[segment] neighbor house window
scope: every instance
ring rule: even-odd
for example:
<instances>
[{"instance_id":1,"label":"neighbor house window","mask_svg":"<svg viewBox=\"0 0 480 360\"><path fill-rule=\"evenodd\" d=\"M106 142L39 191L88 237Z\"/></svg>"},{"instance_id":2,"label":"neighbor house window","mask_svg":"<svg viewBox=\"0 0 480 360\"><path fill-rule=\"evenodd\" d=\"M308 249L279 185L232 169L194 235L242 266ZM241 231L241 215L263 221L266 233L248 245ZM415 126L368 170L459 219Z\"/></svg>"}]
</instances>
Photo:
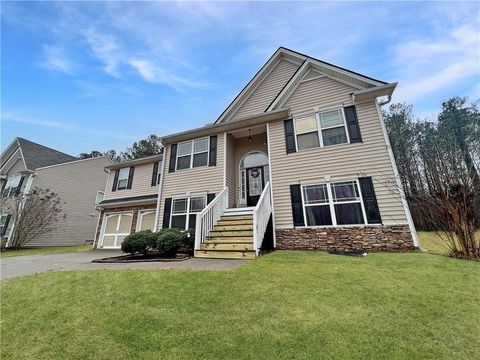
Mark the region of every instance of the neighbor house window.
<instances>
[{"instance_id":1,"label":"neighbor house window","mask_svg":"<svg viewBox=\"0 0 480 360\"><path fill-rule=\"evenodd\" d=\"M161 184L160 183L162 172L162 162L161 160L158 164L157 180L157 184Z\"/></svg>"},{"instance_id":2,"label":"neighbor house window","mask_svg":"<svg viewBox=\"0 0 480 360\"><path fill-rule=\"evenodd\" d=\"M206 204L206 196L194 196L190 197L173 199L172 209L170 223L170 228L176 228L182 230L194 230L196 225L196 215L200 212L205 208Z\"/></svg>"},{"instance_id":3,"label":"neighbor house window","mask_svg":"<svg viewBox=\"0 0 480 360\"><path fill-rule=\"evenodd\" d=\"M96 196L95 204L97 205L101 203L104 199L104 197L105 193L102 191L97 191Z\"/></svg>"},{"instance_id":4,"label":"neighbor house window","mask_svg":"<svg viewBox=\"0 0 480 360\"><path fill-rule=\"evenodd\" d=\"M359 224L365 224L362 201L359 190L358 183L355 179L355 181L347 181L323 184L303 186L302 191L305 218L306 220L306 226L350 225Z\"/></svg>"},{"instance_id":5,"label":"neighbor house window","mask_svg":"<svg viewBox=\"0 0 480 360\"><path fill-rule=\"evenodd\" d=\"M5 235L6 228L5 230L4 227L7 226L8 226L7 221L8 215L1 215L0 218L0 235Z\"/></svg>"},{"instance_id":6,"label":"neighbor house window","mask_svg":"<svg viewBox=\"0 0 480 360\"><path fill-rule=\"evenodd\" d=\"M348 137L343 109L335 109L316 113L295 118L295 129L297 145L297 150L301 150L338 144L347 143L348 141Z\"/></svg>"},{"instance_id":7,"label":"neighbor house window","mask_svg":"<svg viewBox=\"0 0 480 360\"><path fill-rule=\"evenodd\" d=\"M176 169L178 170L191 168L196 167L204 166L208 165L209 138L202 138L191 141L183 142L178 144L177 153L177 158Z\"/></svg>"},{"instance_id":8,"label":"neighbor house window","mask_svg":"<svg viewBox=\"0 0 480 360\"><path fill-rule=\"evenodd\" d=\"M119 190L126 189L127 187L130 168L126 167L128 168L124 168L120 169L118 179L117 185L116 189Z\"/></svg>"},{"instance_id":9,"label":"neighbor house window","mask_svg":"<svg viewBox=\"0 0 480 360\"><path fill-rule=\"evenodd\" d=\"M20 185L22 177L21 175L17 175L8 179L5 185L5 187L3 191L2 196L5 197L15 196L17 192L17 190Z\"/></svg>"}]
</instances>

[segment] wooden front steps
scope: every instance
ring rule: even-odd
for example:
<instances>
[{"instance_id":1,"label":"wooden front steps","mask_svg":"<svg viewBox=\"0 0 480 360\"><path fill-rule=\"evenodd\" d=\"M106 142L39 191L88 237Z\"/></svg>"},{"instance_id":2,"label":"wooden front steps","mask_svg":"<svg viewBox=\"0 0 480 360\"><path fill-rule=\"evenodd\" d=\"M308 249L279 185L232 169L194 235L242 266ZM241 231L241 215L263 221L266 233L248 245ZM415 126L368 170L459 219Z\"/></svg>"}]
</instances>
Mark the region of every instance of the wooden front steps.
<instances>
[{"instance_id":1,"label":"wooden front steps","mask_svg":"<svg viewBox=\"0 0 480 360\"><path fill-rule=\"evenodd\" d=\"M239 208L237 209L227 209L224 214L214 227L205 243L201 244L200 250L195 250L195 257L210 258L239 259L254 259L256 255L253 245L253 208Z\"/></svg>"}]
</instances>

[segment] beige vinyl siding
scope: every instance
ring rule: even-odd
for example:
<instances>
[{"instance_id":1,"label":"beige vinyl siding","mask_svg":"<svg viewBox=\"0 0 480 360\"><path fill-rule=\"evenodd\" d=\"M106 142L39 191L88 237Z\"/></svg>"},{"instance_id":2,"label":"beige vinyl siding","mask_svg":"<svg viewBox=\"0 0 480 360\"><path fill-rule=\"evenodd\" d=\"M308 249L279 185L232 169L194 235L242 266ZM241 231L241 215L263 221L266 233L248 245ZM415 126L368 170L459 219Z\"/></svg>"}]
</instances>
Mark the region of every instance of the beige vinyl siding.
<instances>
[{"instance_id":1,"label":"beige vinyl siding","mask_svg":"<svg viewBox=\"0 0 480 360\"><path fill-rule=\"evenodd\" d=\"M235 206L238 190L236 186L237 182L237 175L235 159L235 139L231 134L227 134L227 144L226 149L227 147L226 162L226 184L229 189L229 206L233 207Z\"/></svg>"},{"instance_id":2,"label":"beige vinyl siding","mask_svg":"<svg viewBox=\"0 0 480 360\"><path fill-rule=\"evenodd\" d=\"M359 125L363 139L363 143L343 144L306 150L286 155L284 127L283 121L274 122L270 124L272 176L276 226L280 228L293 227L290 194L290 184L315 184L325 182L325 176L331 176L331 181L353 179L363 176L371 176L373 180L377 198L383 222L388 225L407 223L406 216L395 185L393 169L388 154L375 102L356 104ZM294 116L299 113L312 110L314 106L327 107L351 103L349 95L353 90L349 87L326 78L301 83L288 102Z\"/></svg>"},{"instance_id":3,"label":"beige vinyl siding","mask_svg":"<svg viewBox=\"0 0 480 360\"><path fill-rule=\"evenodd\" d=\"M240 180L239 173L240 163L243 157L248 153L254 151L260 151L264 153L268 156L268 150L266 132L261 134L257 134L252 136L252 142L248 142L248 137L244 137L235 139L235 164L236 178L235 183L236 185L235 190L236 196L235 198L238 205L240 200L239 194L240 186Z\"/></svg>"},{"instance_id":4,"label":"beige vinyl siding","mask_svg":"<svg viewBox=\"0 0 480 360\"><path fill-rule=\"evenodd\" d=\"M164 180L163 182L159 216L159 228L162 227L164 204L166 198L186 195L188 193L192 194L201 193L212 193L217 194L223 190L224 172L224 153L225 149L224 142L224 134L217 134L217 157L216 166L205 166L180 170L173 172L168 172L171 152L171 144L167 145L166 149L165 160Z\"/></svg>"},{"instance_id":5,"label":"beige vinyl siding","mask_svg":"<svg viewBox=\"0 0 480 360\"><path fill-rule=\"evenodd\" d=\"M26 169L22 158L19 158L8 171L7 173L9 178L15 175L25 171Z\"/></svg>"},{"instance_id":6,"label":"beige vinyl siding","mask_svg":"<svg viewBox=\"0 0 480 360\"><path fill-rule=\"evenodd\" d=\"M106 189L105 200L131 197L158 194L158 185L154 186L151 186L151 183L153 171L153 167L155 162L150 163L136 165L135 167L132 185L132 189L127 189L117 190L112 192L113 183L115 175L115 170L111 170L108 179Z\"/></svg>"},{"instance_id":7,"label":"beige vinyl siding","mask_svg":"<svg viewBox=\"0 0 480 360\"><path fill-rule=\"evenodd\" d=\"M44 189L50 189L59 195L62 201L62 212L67 215L65 219L59 221L56 229L51 232L41 235L28 243L28 246L63 246L81 244L94 239L98 216L98 212L95 208L95 200L97 191L104 191L107 175L103 168L112 163L106 158L102 157L68 163L61 165L37 169L32 186Z\"/></svg>"},{"instance_id":8,"label":"beige vinyl siding","mask_svg":"<svg viewBox=\"0 0 480 360\"><path fill-rule=\"evenodd\" d=\"M285 60L280 60L263 82L257 87L244 103L239 108L232 118L235 119L248 115L264 112L298 68L299 66Z\"/></svg>"}]
</instances>

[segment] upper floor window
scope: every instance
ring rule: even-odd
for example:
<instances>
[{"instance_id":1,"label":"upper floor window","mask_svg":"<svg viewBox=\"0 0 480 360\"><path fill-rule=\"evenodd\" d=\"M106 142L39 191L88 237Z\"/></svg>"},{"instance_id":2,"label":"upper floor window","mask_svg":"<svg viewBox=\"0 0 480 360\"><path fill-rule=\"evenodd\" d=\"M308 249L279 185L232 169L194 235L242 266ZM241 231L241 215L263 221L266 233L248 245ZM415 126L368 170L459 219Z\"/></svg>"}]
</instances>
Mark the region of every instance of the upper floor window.
<instances>
[{"instance_id":1,"label":"upper floor window","mask_svg":"<svg viewBox=\"0 0 480 360\"><path fill-rule=\"evenodd\" d=\"M349 143L347 128L343 109L336 109L327 111L319 112L312 114L295 118L295 127L297 150L303 150L317 147L321 147L345 143Z\"/></svg>"},{"instance_id":2,"label":"upper floor window","mask_svg":"<svg viewBox=\"0 0 480 360\"><path fill-rule=\"evenodd\" d=\"M6 183L4 189L1 196L5 197L16 196L18 193L22 185L23 179L24 178L20 175L15 175L17 176L11 177L9 178Z\"/></svg>"},{"instance_id":3,"label":"upper floor window","mask_svg":"<svg viewBox=\"0 0 480 360\"><path fill-rule=\"evenodd\" d=\"M358 224L365 224L362 201L357 181L344 181L334 183L314 185L303 186L303 198L304 214L307 226L349 225Z\"/></svg>"},{"instance_id":4,"label":"upper floor window","mask_svg":"<svg viewBox=\"0 0 480 360\"><path fill-rule=\"evenodd\" d=\"M178 144L177 153L176 170L186 169L195 167L204 166L208 165L209 147L209 138L208 138L195 139L197 140L183 142Z\"/></svg>"},{"instance_id":5,"label":"upper floor window","mask_svg":"<svg viewBox=\"0 0 480 360\"><path fill-rule=\"evenodd\" d=\"M116 189L119 190L126 189L128 184L128 180L129 176L130 168L123 168L119 170L119 174L118 178L117 185Z\"/></svg>"}]
</instances>

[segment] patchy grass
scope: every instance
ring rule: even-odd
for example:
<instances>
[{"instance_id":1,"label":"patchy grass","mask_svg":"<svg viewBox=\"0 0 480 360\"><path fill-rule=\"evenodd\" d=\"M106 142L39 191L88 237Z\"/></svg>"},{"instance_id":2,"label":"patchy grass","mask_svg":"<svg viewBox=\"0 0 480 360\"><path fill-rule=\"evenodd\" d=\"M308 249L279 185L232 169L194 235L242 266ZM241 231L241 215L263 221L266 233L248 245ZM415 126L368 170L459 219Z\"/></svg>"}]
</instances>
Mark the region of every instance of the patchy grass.
<instances>
[{"instance_id":1,"label":"patchy grass","mask_svg":"<svg viewBox=\"0 0 480 360\"><path fill-rule=\"evenodd\" d=\"M6 258L18 256L43 255L53 254L68 253L88 251L92 249L92 245L85 244L83 245L72 246L54 247L30 248L26 248L18 250L8 250L0 253L0 258Z\"/></svg>"},{"instance_id":2,"label":"patchy grass","mask_svg":"<svg viewBox=\"0 0 480 360\"><path fill-rule=\"evenodd\" d=\"M445 238L440 236L438 232L432 231L420 231L416 234L418 234L420 245L423 249L428 250L429 253L436 254L445 255L449 256L449 248ZM478 238L480 238L480 229L475 233Z\"/></svg>"},{"instance_id":3,"label":"patchy grass","mask_svg":"<svg viewBox=\"0 0 480 360\"><path fill-rule=\"evenodd\" d=\"M47 273L2 282L2 345L0 353L2 359L287 359L425 359L471 359L480 357L480 263L418 253L398 254L370 254L366 257L357 258L314 252L296 252L276 251L235 270L226 272L198 271L109 270Z\"/></svg>"}]
</instances>

